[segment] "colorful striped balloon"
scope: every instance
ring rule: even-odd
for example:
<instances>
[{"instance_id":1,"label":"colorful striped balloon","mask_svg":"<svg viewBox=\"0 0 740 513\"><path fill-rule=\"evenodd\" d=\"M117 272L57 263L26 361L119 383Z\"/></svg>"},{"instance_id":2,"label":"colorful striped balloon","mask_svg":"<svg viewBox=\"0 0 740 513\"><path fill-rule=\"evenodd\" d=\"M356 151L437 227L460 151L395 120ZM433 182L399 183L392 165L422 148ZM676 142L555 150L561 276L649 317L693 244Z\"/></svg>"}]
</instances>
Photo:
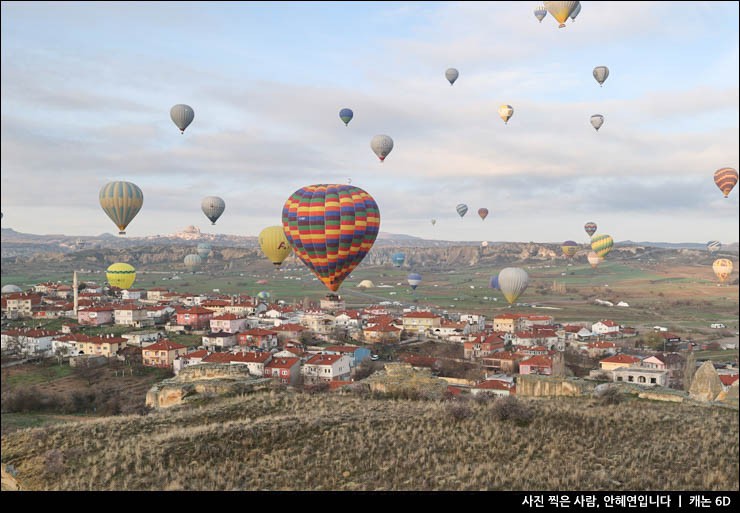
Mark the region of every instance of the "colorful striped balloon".
<instances>
[{"instance_id":1,"label":"colorful striped balloon","mask_svg":"<svg viewBox=\"0 0 740 513\"><path fill-rule=\"evenodd\" d=\"M714 180L716 185L723 193L726 199L737 183L738 181L738 171L732 168L720 168L714 174Z\"/></svg>"},{"instance_id":2,"label":"colorful striped balloon","mask_svg":"<svg viewBox=\"0 0 740 513\"><path fill-rule=\"evenodd\" d=\"M468 206L464 204L459 204L456 206L456 210L458 214L461 218L464 217L468 210Z\"/></svg>"},{"instance_id":3,"label":"colorful striped balloon","mask_svg":"<svg viewBox=\"0 0 740 513\"><path fill-rule=\"evenodd\" d=\"M707 249L710 253L714 253L720 251L722 246L722 245L720 241L712 240L707 243Z\"/></svg>"},{"instance_id":4,"label":"colorful striped balloon","mask_svg":"<svg viewBox=\"0 0 740 513\"><path fill-rule=\"evenodd\" d=\"M611 236L604 234L600 234L592 237L591 242L591 248L597 255L603 259L611 250L613 246L613 240Z\"/></svg>"},{"instance_id":5,"label":"colorful striped balloon","mask_svg":"<svg viewBox=\"0 0 740 513\"><path fill-rule=\"evenodd\" d=\"M597 227L596 223L592 222L587 222L584 226L584 228L589 237L592 237L595 232L596 232L597 228Z\"/></svg>"},{"instance_id":6,"label":"colorful striped balloon","mask_svg":"<svg viewBox=\"0 0 740 513\"><path fill-rule=\"evenodd\" d=\"M378 235L380 224L380 213L375 200L363 189L348 184L318 184L303 187L294 192L284 204L282 214L283 230L294 252L313 273L333 292L339 288L346 277L355 269L368 253Z\"/></svg>"},{"instance_id":7,"label":"colorful striped balloon","mask_svg":"<svg viewBox=\"0 0 740 513\"><path fill-rule=\"evenodd\" d=\"M116 181L109 183L102 187L99 193L99 202L104 211L119 229L119 235L125 235L125 230L127 226L133 219L137 215L143 204L143 194L140 188L133 183L122 181Z\"/></svg>"}]
</instances>

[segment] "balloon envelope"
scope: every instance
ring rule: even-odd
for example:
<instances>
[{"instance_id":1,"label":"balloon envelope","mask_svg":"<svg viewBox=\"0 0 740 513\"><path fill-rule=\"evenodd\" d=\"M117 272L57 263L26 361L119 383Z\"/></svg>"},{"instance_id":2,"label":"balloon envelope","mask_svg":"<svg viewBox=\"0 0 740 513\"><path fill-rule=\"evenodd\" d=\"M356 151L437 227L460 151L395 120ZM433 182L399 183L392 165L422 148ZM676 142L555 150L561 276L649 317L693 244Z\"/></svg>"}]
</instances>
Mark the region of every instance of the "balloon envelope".
<instances>
[{"instance_id":1,"label":"balloon envelope","mask_svg":"<svg viewBox=\"0 0 740 513\"><path fill-rule=\"evenodd\" d=\"M721 250L722 245L720 241L713 240L708 242L706 247L707 247L708 252L713 253L717 252Z\"/></svg>"},{"instance_id":2,"label":"balloon envelope","mask_svg":"<svg viewBox=\"0 0 740 513\"><path fill-rule=\"evenodd\" d=\"M453 68L448 68L445 73L445 76L452 86L457 79L459 75L459 73L457 69Z\"/></svg>"},{"instance_id":3,"label":"balloon envelope","mask_svg":"<svg viewBox=\"0 0 740 513\"><path fill-rule=\"evenodd\" d=\"M380 134L373 137L370 143L371 148L373 152L377 155L381 162L385 161L384 160L393 149L394 143L391 137L386 135Z\"/></svg>"},{"instance_id":4,"label":"balloon envelope","mask_svg":"<svg viewBox=\"0 0 740 513\"><path fill-rule=\"evenodd\" d=\"M578 250L578 244L573 241L570 240L563 242L561 248L564 255L569 258L574 256Z\"/></svg>"},{"instance_id":5,"label":"balloon envelope","mask_svg":"<svg viewBox=\"0 0 740 513\"><path fill-rule=\"evenodd\" d=\"M194 272L201 266L202 262L202 258L197 254L190 254L185 256L184 261L185 266L192 272Z\"/></svg>"},{"instance_id":6,"label":"balloon envelope","mask_svg":"<svg viewBox=\"0 0 740 513\"><path fill-rule=\"evenodd\" d=\"M431 219L431 221L430 221L433 226L436 225L436 221L437 223L436 219Z\"/></svg>"},{"instance_id":7,"label":"balloon envelope","mask_svg":"<svg viewBox=\"0 0 740 513\"><path fill-rule=\"evenodd\" d=\"M478 210L478 214L481 218L483 221L488 216L489 212L490 211L486 208L479 208Z\"/></svg>"},{"instance_id":8,"label":"balloon envelope","mask_svg":"<svg viewBox=\"0 0 740 513\"><path fill-rule=\"evenodd\" d=\"M544 1L543 4L547 10L559 24L560 29L565 27L565 22L579 3L578 1Z\"/></svg>"},{"instance_id":9,"label":"balloon envelope","mask_svg":"<svg viewBox=\"0 0 740 513\"><path fill-rule=\"evenodd\" d=\"M258 242L262 251L268 259L272 262L275 267L279 267L282 263L293 251L282 227L282 225L268 227L263 229L258 236Z\"/></svg>"},{"instance_id":10,"label":"balloon envelope","mask_svg":"<svg viewBox=\"0 0 740 513\"><path fill-rule=\"evenodd\" d=\"M403 264L405 260L405 254L401 252L399 252L392 255L392 261L394 266L397 267L401 267Z\"/></svg>"},{"instance_id":11,"label":"balloon envelope","mask_svg":"<svg viewBox=\"0 0 740 513\"><path fill-rule=\"evenodd\" d=\"M271 295L270 294L269 292L265 291L261 291L257 294L257 298L264 301L269 299Z\"/></svg>"},{"instance_id":12,"label":"balloon envelope","mask_svg":"<svg viewBox=\"0 0 740 513\"><path fill-rule=\"evenodd\" d=\"M602 86L605 81L609 75L609 71L608 67L604 66L598 66L593 69L593 75L597 82Z\"/></svg>"},{"instance_id":13,"label":"balloon envelope","mask_svg":"<svg viewBox=\"0 0 740 513\"><path fill-rule=\"evenodd\" d=\"M353 116L353 111L348 108L344 108L340 110L339 115L340 119L344 122L347 127L348 123L352 120Z\"/></svg>"},{"instance_id":14,"label":"balloon envelope","mask_svg":"<svg viewBox=\"0 0 740 513\"><path fill-rule=\"evenodd\" d=\"M468 210L468 206L464 204L459 204L456 206L456 210L458 214L461 218L464 217Z\"/></svg>"},{"instance_id":15,"label":"balloon envelope","mask_svg":"<svg viewBox=\"0 0 740 513\"><path fill-rule=\"evenodd\" d=\"M491 277L489 281L489 287L493 289L499 290L499 281L498 274L496 274Z\"/></svg>"},{"instance_id":16,"label":"balloon envelope","mask_svg":"<svg viewBox=\"0 0 740 513\"><path fill-rule=\"evenodd\" d=\"M172 120L182 133L190 125L194 118L194 110L190 106L183 104L178 104L171 107L170 114Z\"/></svg>"},{"instance_id":17,"label":"balloon envelope","mask_svg":"<svg viewBox=\"0 0 740 513\"><path fill-rule=\"evenodd\" d=\"M511 105L504 104L499 107L498 113L502 120L507 124L509 119L513 116L514 110Z\"/></svg>"},{"instance_id":18,"label":"balloon envelope","mask_svg":"<svg viewBox=\"0 0 740 513\"><path fill-rule=\"evenodd\" d=\"M541 23L544 18L545 18L547 14L547 10L545 9L543 5L540 4L534 11L534 15L538 20Z\"/></svg>"},{"instance_id":19,"label":"balloon envelope","mask_svg":"<svg viewBox=\"0 0 740 513\"><path fill-rule=\"evenodd\" d=\"M527 272L520 268L509 267L501 270L498 276L498 283L499 287L509 304L513 304L528 286L529 278Z\"/></svg>"},{"instance_id":20,"label":"balloon envelope","mask_svg":"<svg viewBox=\"0 0 740 513\"><path fill-rule=\"evenodd\" d=\"M580 1L578 1L576 6L572 11L570 15L571 20L574 21L578 15L581 11L581 6Z\"/></svg>"},{"instance_id":21,"label":"balloon envelope","mask_svg":"<svg viewBox=\"0 0 740 513\"><path fill-rule=\"evenodd\" d=\"M422 279L421 275L417 273L410 273L407 277L407 281L413 290L415 290L418 286L421 283Z\"/></svg>"},{"instance_id":22,"label":"balloon envelope","mask_svg":"<svg viewBox=\"0 0 740 513\"><path fill-rule=\"evenodd\" d=\"M197 254L203 259L207 258L210 255L211 251L211 245L208 243L199 243L197 246Z\"/></svg>"},{"instance_id":23,"label":"balloon envelope","mask_svg":"<svg viewBox=\"0 0 740 513\"><path fill-rule=\"evenodd\" d=\"M592 222L589 222L585 223L584 228L589 237L593 236L597 229L597 227L596 223Z\"/></svg>"},{"instance_id":24,"label":"balloon envelope","mask_svg":"<svg viewBox=\"0 0 740 513\"><path fill-rule=\"evenodd\" d=\"M370 280L365 279L367 280L362 280L359 284L358 282L357 288L374 288L374 283Z\"/></svg>"},{"instance_id":25,"label":"balloon envelope","mask_svg":"<svg viewBox=\"0 0 740 513\"><path fill-rule=\"evenodd\" d=\"M109 183L102 187L99 193L99 202L104 211L119 229L119 235L125 235L125 230L128 225L138 213L143 204L143 194L140 188L131 182L121 181L117 181Z\"/></svg>"},{"instance_id":26,"label":"balloon envelope","mask_svg":"<svg viewBox=\"0 0 740 513\"><path fill-rule=\"evenodd\" d=\"M591 248L599 257L604 258L611 250L613 246L613 240L611 236L604 234L598 234L593 236L591 240Z\"/></svg>"},{"instance_id":27,"label":"balloon envelope","mask_svg":"<svg viewBox=\"0 0 740 513\"><path fill-rule=\"evenodd\" d=\"M591 116L590 121L592 125L596 130L598 133L599 128L603 125L604 121L604 116L599 114L595 114Z\"/></svg>"},{"instance_id":28,"label":"balloon envelope","mask_svg":"<svg viewBox=\"0 0 740 513\"><path fill-rule=\"evenodd\" d=\"M216 221L223 213L225 209L225 203L222 198L214 196L208 196L203 199L201 205L202 211L214 226Z\"/></svg>"},{"instance_id":29,"label":"balloon envelope","mask_svg":"<svg viewBox=\"0 0 740 513\"><path fill-rule=\"evenodd\" d=\"M714 180L716 185L722 192L726 199L737 183L738 181L738 171L732 168L720 168L714 174Z\"/></svg>"},{"instance_id":30,"label":"balloon envelope","mask_svg":"<svg viewBox=\"0 0 740 513\"><path fill-rule=\"evenodd\" d=\"M587 256L587 260L593 269L597 267L599 263L603 261L603 258L599 256L596 252L592 251L590 251Z\"/></svg>"},{"instance_id":31,"label":"balloon envelope","mask_svg":"<svg viewBox=\"0 0 740 513\"><path fill-rule=\"evenodd\" d=\"M731 260L725 258L721 258L713 261L713 271L722 284L728 279L731 274L733 270L733 264Z\"/></svg>"},{"instance_id":32,"label":"balloon envelope","mask_svg":"<svg viewBox=\"0 0 740 513\"><path fill-rule=\"evenodd\" d=\"M380 223L380 215L378 207L372 196L362 189L348 184L318 184L303 187L294 192L285 202L282 213L282 224L286 237L294 252L309 269L320 279L329 290L336 291L348 275L359 265L373 245L378 234Z\"/></svg>"},{"instance_id":33,"label":"balloon envelope","mask_svg":"<svg viewBox=\"0 0 740 513\"><path fill-rule=\"evenodd\" d=\"M106 273L106 277L108 282L112 287L116 287L120 289L129 289L134 283L136 276L135 268L129 264L125 263L114 263L107 268Z\"/></svg>"}]
</instances>

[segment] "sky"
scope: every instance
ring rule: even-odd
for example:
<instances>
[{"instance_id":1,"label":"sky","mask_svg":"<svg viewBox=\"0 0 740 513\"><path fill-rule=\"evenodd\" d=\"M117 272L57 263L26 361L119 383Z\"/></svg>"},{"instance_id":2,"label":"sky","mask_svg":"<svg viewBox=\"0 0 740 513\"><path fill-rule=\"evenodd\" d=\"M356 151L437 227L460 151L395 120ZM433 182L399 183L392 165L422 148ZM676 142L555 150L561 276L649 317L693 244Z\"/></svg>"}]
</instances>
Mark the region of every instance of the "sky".
<instances>
[{"instance_id":1,"label":"sky","mask_svg":"<svg viewBox=\"0 0 740 513\"><path fill-rule=\"evenodd\" d=\"M350 182L375 198L381 212L381 231L441 240L551 242L588 240L582 225L591 220L617 241L694 242L738 240L738 187L725 200L712 179L715 169L739 166L738 2L583 2L578 18L561 29L550 14L539 24L533 13L535 2L1 2L1 161L2 227L35 234L97 235L118 230L98 205L98 190L111 180L134 181L144 192L144 206L127 228L127 236L167 235L194 224L204 232L254 236L267 226L280 224L283 203L296 190L309 184ZM169 117L170 107L180 102L192 106L196 118L182 135ZM227 208L214 227L199 209L202 197L222 196ZM368 144L375 134L391 135L395 148L381 164ZM593 78L592 68L605 64L611 73L602 88ZM514 115L506 126L496 113L501 104L513 105ZM337 114L344 107L354 110L354 119L346 127ZM597 112L606 119L597 133L588 120ZM450 66L460 70L453 87L444 75ZM462 219L455 208L461 202L470 207ZM481 206L490 209L485 221L476 214Z\"/></svg>"}]
</instances>

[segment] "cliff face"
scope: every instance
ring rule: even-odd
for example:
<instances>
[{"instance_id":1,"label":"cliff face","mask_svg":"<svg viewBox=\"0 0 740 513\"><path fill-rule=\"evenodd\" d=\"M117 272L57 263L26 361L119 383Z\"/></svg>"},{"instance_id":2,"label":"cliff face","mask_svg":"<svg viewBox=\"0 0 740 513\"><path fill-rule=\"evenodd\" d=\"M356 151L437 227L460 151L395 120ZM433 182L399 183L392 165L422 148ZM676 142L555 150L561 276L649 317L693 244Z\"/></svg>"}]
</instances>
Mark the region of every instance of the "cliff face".
<instances>
[{"instance_id":1,"label":"cliff face","mask_svg":"<svg viewBox=\"0 0 740 513\"><path fill-rule=\"evenodd\" d=\"M258 378L251 375L245 365L217 364L201 364L184 368L177 376L154 385L146 394L146 406L156 408L165 408L181 404L198 396L221 395L243 393L263 388L270 382L270 378Z\"/></svg>"},{"instance_id":2,"label":"cliff face","mask_svg":"<svg viewBox=\"0 0 740 513\"><path fill-rule=\"evenodd\" d=\"M526 397L576 397L591 394L596 384L585 383L584 381L572 381L561 378L548 377L524 375L519 375L516 380L516 392L517 396Z\"/></svg>"}]
</instances>

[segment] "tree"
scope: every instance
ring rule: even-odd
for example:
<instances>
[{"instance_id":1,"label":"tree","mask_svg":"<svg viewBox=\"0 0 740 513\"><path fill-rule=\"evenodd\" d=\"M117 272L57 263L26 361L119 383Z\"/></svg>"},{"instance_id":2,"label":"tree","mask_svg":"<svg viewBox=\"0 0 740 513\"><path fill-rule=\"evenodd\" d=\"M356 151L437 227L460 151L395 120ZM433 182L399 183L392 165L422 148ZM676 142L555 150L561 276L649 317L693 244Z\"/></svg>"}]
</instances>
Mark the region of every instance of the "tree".
<instances>
[{"instance_id":1,"label":"tree","mask_svg":"<svg viewBox=\"0 0 740 513\"><path fill-rule=\"evenodd\" d=\"M683 374L683 388L685 391L689 391L693 380L693 377L696 371L696 358L693 352L694 351L690 351L687 357L684 365Z\"/></svg>"}]
</instances>

